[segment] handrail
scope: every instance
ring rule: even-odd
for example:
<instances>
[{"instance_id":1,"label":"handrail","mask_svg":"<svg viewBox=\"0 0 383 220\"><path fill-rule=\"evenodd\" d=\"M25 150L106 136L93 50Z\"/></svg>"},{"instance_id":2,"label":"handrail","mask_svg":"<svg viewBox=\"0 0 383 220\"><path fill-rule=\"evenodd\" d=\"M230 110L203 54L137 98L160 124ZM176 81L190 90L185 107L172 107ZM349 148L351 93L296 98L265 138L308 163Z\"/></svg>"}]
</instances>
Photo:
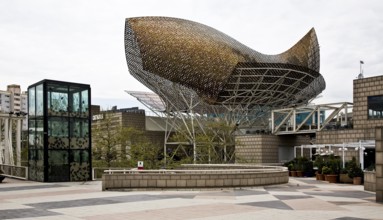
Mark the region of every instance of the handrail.
<instances>
[{"instance_id":1,"label":"handrail","mask_svg":"<svg viewBox=\"0 0 383 220\"><path fill-rule=\"evenodd\" d=\"M2 169L4 173L0 175L19 179L26 180L28 179L28 167L11 165L4 164L0 164L0 169Z\"/></svg>"}]
</instances>

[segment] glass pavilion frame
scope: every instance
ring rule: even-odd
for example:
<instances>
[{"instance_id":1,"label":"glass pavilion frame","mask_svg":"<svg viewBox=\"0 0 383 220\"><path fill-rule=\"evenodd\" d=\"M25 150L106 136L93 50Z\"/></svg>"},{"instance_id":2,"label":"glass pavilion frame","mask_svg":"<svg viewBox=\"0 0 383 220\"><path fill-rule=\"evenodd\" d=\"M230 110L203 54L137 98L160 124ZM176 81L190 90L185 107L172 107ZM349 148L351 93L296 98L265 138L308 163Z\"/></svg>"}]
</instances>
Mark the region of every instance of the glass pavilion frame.
<instances>
[{"instance_id":1,"label":"glass pavilion frame","mask_svg":"<svg viewBox=\"0 0 383 220\"><path fill-rule=\"evenodd\" d=\"M91 90L90 85L50 80L43 80L28 87L28 156L29 178L31 180L46 182L83 181L92 179L91 173L92 168L91 155L91 114L90 110L91 102Z\"/></svg>"}]
</instances>

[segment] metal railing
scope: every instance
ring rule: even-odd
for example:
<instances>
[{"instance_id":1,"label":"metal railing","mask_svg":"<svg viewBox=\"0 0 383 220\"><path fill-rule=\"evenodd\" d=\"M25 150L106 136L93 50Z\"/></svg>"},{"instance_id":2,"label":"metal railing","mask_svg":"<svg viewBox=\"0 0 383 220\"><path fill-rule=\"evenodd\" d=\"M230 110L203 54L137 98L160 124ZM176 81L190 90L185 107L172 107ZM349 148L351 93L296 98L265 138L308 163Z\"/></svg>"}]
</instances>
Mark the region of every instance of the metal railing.
<instances>
[{"instance_id":1,"label":"metal railing","mask_svg":"<svg viewBox=\"0 0 383 220\"><path fill-rule=\"evenodd\" d=\"M4 164L0 164L0 169L5 173L1 174L1 175L10 177L20 179L27 180L28 178L28 167L20 166L8 165Z\"/></svg>"},{"instance_id":2,"label":"metal railing","mask_svg":"<svg viewBox=\"0 0 383 220\"><path fill-rule=\"evenodd\" d=\"M135 174L139 173L152 174L229 174L248 173L252 173L273 172L278 172L285 171L289 170L285 167L275 167L273 168L269 167L267 168L245 169L213 169L209 170L205 169L197 170L148 170L126 169L122 169L116 170L112 169L104 170L104 173L109 174L121 173L124 174Z\"/></svg>"}]
</instances>

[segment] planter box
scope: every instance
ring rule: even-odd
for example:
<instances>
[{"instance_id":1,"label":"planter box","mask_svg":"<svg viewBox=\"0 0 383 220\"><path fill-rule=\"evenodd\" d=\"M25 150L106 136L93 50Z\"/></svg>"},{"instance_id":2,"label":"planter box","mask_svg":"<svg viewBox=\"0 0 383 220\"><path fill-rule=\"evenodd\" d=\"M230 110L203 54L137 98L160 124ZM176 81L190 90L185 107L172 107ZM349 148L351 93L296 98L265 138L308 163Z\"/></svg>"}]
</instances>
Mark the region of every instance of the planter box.
<instances>
[{"instance_id":1,"label":"planter box","mask_svg":"<svg viewBox=\"0 0 383 220\"><path fill-rule=\"evenodd\" d=\"M353 183L353 179L352 179L347 175L349 174L340 174L340 183L348 183L352 184Z\"/></svg>"},{"instance_id":2,"label":"planter box","mask_svg":"<svg viewBox=\"0 0 383 220\"><path fill-rule=\"evenodd\" d=\"M325 178L324 174L316 174L316 180L321 180L321 181L325 180Z\"/></svg>"},{"instance_id":3,"label":"planter box","mask_svg":"<svg viewBox=\"0 0 383 220\"><path fill-rule=\"evenodd\" d=\"M329 182L330 183L337 183L337 179L338 175L334 174L335 175L331 174L330 174L326 175L327 182L328 180Z\"/></svg>"},{"instance_id":4,"label":"planter box","mask_svg":"<svg viewBox=\"0 0 383 220\"><path fill-rule=\"evenodd\" d=\"M361 185L362 181L362 177L354 177L353 180L353 184L356 185Z\"/></svg>"},{"instance_id":5,"label":"planter box","mask_svg":"<svg viewBox=\"0 0 383 220\"><path fill-rule=\"evenodd\" d=\"M303 171L296 171L297 175L297 177L303 177Z\"/></svg>"}]
</instances>

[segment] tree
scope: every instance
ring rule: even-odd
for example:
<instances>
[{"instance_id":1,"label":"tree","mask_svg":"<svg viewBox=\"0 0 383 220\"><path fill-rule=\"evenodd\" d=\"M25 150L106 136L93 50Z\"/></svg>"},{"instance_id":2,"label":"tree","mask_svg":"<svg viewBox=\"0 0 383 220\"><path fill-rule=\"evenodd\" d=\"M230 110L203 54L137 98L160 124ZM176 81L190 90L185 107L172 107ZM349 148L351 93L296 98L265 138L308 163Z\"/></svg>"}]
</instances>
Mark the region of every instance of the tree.
<instances>
[{"instance_id":1,"label":"tree","mask_svg":"<svg viewBox=\"0 0 383 220\"><path fill-rule=\"evenodd\" d=\"M105 113L104 118L96 123L93 127L92 135L93 145L93 160L104 160L108 167L111 167L112 162L118 161L126 161L128 158L128 154L127 149L135 138L143 133L131 127L122 127L120 123L116 119L112 113Z\"/></svg>"},{"instance_id":2,"label":"tree","mask_svg":"<svg viewBox=\"0 0 383 220\"><path fill-rule=\"evenodd\" d=\"M143 131L130 127L123 127L116 119L113 113L106 112L104 115L104 119L97 122L93 127L92 135L93 145L93 160L105 162L107 167L116 166L127 166L136 167L138 161L144 161L144 167L150 169L159 168L159 149L145 137L145 133Z\"/></svg>"},{"instance_id":3,"label":"tree","mask_svg":"<svg viewBox=\"0 0 383 220\"><path fill-rule=\"evenodd\" d=\"M235 151L235 140L234 133L236 126L227 122L227 121L220 118L214 118L214 119L203 121L204 129L201 129L201 125L194 123L192 126L192 123L188 122L177 130L177 132L172 136L171 141L180 143L167 155L170 159L168 163L171 163L174 159L179 160L183 159L186 161L193 161L193 140L196 143L197 159L199 163L228 163L234 161ZM190 134L190 130L194 130L194 137Z\"/></svg>"}]
</instances>

